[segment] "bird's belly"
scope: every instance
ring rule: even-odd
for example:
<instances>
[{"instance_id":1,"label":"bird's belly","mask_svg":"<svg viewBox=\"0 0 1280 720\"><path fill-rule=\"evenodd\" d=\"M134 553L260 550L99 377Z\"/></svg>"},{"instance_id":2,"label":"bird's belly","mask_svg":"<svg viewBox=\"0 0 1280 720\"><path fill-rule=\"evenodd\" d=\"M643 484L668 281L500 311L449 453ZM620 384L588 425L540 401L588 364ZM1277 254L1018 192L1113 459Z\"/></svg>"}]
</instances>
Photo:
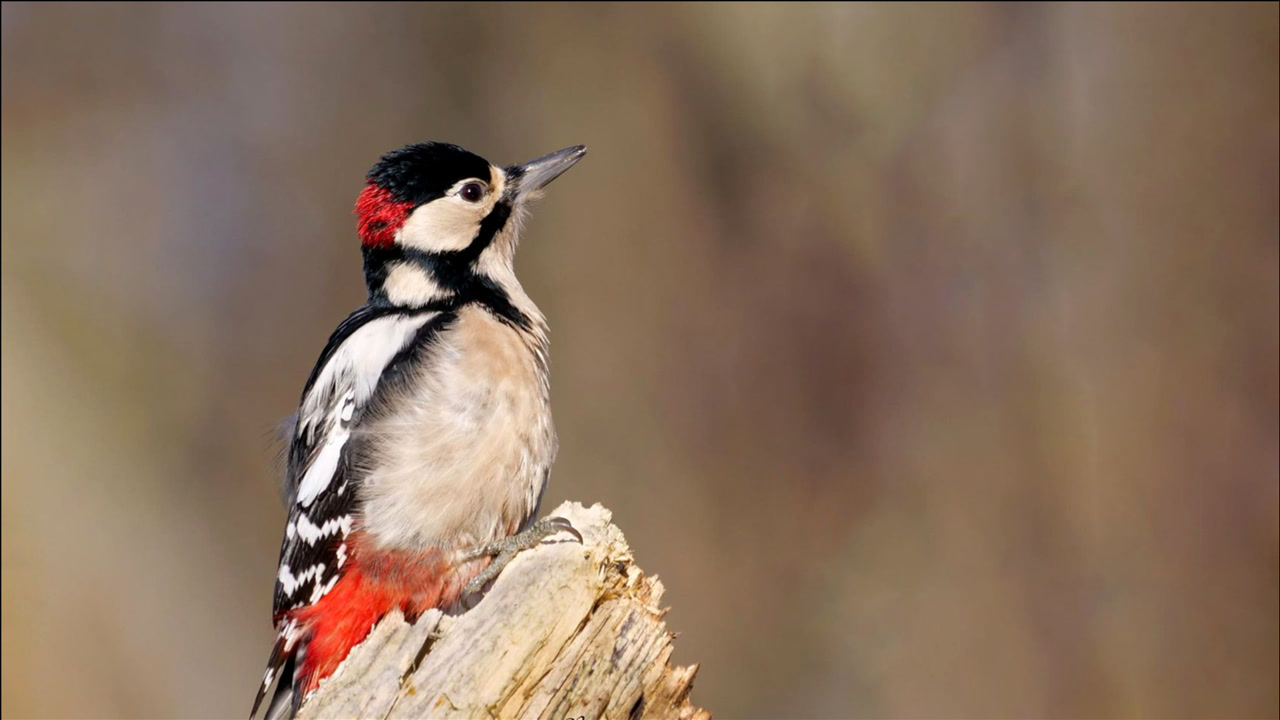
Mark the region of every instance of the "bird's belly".
<instances>
[{"instance_id":1,"label":"bird's belly","mask_svg":"<svg viewBox=\"0 0 1280 720\"><path fill-rule=\"evenodd\" d=\"M413 382L407 383L395 410L367 427L368 467L358 469L365 502L359 523L380 546L466 548L514 533L535 511L557 448L544 379L539 371L538 356L510 329L474 315L462 315Z\"/></svg>"}]
</instances>

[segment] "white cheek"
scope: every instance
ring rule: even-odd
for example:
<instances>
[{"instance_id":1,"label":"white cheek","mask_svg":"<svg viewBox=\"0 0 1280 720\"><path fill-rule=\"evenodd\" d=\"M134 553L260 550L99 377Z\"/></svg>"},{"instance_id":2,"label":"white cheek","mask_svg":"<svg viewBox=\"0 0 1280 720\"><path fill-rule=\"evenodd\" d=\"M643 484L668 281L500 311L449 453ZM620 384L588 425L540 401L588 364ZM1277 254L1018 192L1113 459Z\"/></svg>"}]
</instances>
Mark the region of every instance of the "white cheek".
<instances>
[{"instance_id":1,"label":"white cheek","mask_svg":"<svg viewBox=\"0 0 1280 720\"><path fill-rule=\"evenodd\" d=\"M474 238L478 229L479 221L475 208L462 205L460 201L451 197L444 197L422 206L414 211L395 236L396 242L427 251L442 251L461 250L468 246Z\"/></svg>"}]
</instances>

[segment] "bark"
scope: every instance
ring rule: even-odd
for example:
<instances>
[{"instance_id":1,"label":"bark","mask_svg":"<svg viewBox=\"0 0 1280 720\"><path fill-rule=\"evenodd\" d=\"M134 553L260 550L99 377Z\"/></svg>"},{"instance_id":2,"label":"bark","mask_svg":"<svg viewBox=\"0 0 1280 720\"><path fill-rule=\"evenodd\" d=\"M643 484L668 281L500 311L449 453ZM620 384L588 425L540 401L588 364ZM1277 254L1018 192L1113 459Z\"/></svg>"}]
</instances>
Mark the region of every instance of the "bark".
<instances>
[{"instance_id":1,"label":"bark","mask_svg":"<svg viewBox=\"0 0 1280 720\"><path fill-rule=\"evenodd\" d=\"M656 577L646 577L635 564L624 538L604 507L566 503L550 514L569 519L584 537L581 545L561 534L514 558L475 607L455 616L432 611L410 626L398 612L386 617L302 706L298 718L536 718L570 720L598 718L708 720L711 713L693 706L688 699L697 666L671 668L668 664L675 635L667 631L659 603L664 588Z\"/></svg>"}]
</instances>

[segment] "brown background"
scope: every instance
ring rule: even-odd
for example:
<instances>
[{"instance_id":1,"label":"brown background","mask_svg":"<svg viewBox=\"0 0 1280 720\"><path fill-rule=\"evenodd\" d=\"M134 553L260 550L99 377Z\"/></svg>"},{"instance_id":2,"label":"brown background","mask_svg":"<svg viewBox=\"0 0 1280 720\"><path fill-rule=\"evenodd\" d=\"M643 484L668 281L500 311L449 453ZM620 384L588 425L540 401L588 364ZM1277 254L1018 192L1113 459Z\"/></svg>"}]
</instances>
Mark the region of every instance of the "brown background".
<instances>
[{"instance_id":1,"label":"brown background","mask_svg":"<svg viewBox=\"0 0 1280 720\"><path fill-rule=\"evenodd\" d=\"M92 6L3 5L3 715L243 717L270 646L269 601L282 522L273 439L332 327L364 297L351 209L364 172L380 153L410 141L450 139L504 164L583 142L591 155L552 187L527 227L518 270L553 326L553 401L563 445L545 507L569 498L611 506L644 567L666 581L679 662L704 664L693 698L723 717L1275 717L1278 711L1278 220L1277 6L946 5Z\"/></svg>"}]
</instances>

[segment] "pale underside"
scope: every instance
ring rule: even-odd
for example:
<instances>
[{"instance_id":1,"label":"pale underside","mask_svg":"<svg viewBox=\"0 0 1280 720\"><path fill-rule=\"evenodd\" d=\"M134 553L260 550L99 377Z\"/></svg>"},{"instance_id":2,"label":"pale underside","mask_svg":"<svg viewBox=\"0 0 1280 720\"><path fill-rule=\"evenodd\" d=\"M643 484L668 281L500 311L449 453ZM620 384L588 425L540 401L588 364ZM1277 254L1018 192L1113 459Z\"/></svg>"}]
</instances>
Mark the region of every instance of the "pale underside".
<instances>
[{"instance_id":1,"label":"pale underside","mask_svg":"<svg viewBox=\"0 0 1280 720\"><path fill-rule=\"evenodd\" d=\"M400 548L435 546L462 549L512 534L534 513L556 451L545 373L545 351L536 339L516 330L480 307L464 307L407 380L379 417L368 418L352 433L363 448L352 471L361 481L362 514L356 521L378 544Z\"/></svg>"}]
</instances>

